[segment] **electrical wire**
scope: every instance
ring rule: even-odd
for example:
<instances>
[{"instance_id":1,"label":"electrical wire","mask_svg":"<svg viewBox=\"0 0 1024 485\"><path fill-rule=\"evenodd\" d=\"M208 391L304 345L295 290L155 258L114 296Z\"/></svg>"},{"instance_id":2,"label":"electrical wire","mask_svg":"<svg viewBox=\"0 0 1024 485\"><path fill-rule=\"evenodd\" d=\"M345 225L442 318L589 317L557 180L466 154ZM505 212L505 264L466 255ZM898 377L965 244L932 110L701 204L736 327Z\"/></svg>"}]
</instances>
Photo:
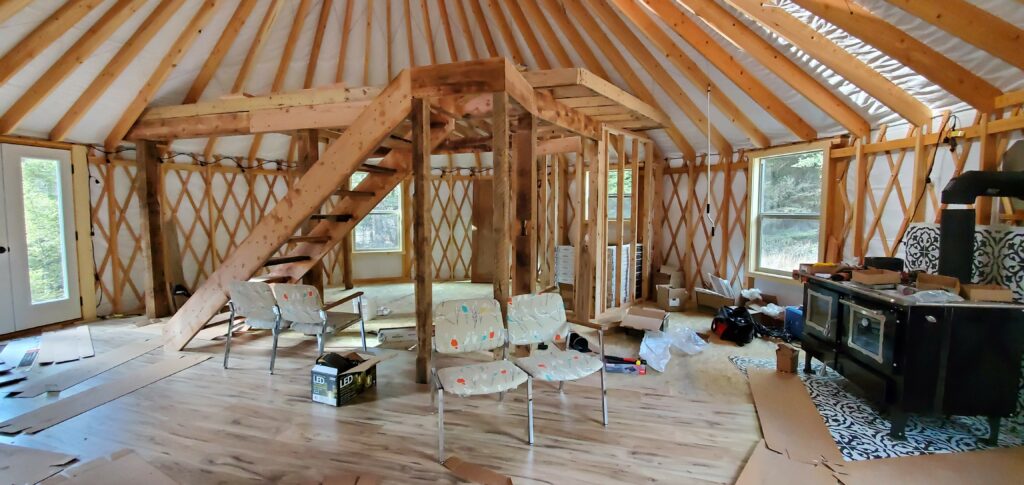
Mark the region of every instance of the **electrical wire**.
<instances>
[{"instance_id":1,"label":"electrical wire","mask_svg":"<svg viewBox=\"0 0 1024 485\"><path fill-rule=\"evenodd\" d=\"M711 171L711 163L710 159L712 150L711 127L711 84L709 83L706 90L706 123L707 145L707 152L705 157L706 173L706 195L707 199L705 217L711 228L710 233L712 238L715 234L715 222L711 215L711 192L712 188Z\"/></svg>"}]
</instances>

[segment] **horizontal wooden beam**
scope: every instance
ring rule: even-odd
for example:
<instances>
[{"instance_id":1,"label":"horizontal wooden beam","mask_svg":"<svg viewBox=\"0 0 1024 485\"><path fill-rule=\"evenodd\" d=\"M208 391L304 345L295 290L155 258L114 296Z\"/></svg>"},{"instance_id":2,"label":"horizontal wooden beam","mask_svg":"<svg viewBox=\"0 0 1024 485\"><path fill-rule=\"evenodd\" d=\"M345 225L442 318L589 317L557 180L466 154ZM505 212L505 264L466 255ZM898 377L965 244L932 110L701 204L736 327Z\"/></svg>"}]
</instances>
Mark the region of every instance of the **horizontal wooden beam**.
<instances>
[{"instance_id":1,"label":"horizontal wooden beam","mask_svg":"<svg viewBox=\"0 0 1024 485\"><path fill-rule=\"evenodd\" d=\"M911 149L915 147L916 137L906 138L862 145L864 154L868 154ZM987 134L995 134L1024 129L1024 115L1010 118L990 121L987 127ZM844 148L830 150L830 158L851 158L857 153L854 146ZM924 146L928 146L940 144L944 135L940 133L933 133L922 136ZM981 126L975 125L963 129L964 134L962 138L977 138L982 136Z\"/></svg>"}]
</instances>

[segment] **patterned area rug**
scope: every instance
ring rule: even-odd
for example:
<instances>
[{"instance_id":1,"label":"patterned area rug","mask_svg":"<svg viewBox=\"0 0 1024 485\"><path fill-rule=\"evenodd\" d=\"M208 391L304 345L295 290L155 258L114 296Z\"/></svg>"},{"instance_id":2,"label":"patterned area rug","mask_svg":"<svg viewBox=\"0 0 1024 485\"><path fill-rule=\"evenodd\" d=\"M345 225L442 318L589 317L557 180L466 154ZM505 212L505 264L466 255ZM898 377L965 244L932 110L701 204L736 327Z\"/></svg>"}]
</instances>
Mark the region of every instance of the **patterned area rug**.
<instances>
[{"instance_id":1,"label":"patterned area rug","mask_svg":"<svg viewBox=\"0 0 1024 485\"><path fill-rule=\"evenodd\" d=\"M834 441L847 461L979 450L991 448L982 441L989 433L988 421L983 417L930 417L910 415L907 425L905 442L889 437L890 422L869 402L858 396L855 388L850 382L833 370L815 361L813 365L814 374L799 373L814 403L828 427ZM998 447L1024 446L1024 416L1019 415L1002 421ZM775 359L758 359L734 356L729 359L745 375L747 368L775 368Z\"/></svg>"}]
</instances>

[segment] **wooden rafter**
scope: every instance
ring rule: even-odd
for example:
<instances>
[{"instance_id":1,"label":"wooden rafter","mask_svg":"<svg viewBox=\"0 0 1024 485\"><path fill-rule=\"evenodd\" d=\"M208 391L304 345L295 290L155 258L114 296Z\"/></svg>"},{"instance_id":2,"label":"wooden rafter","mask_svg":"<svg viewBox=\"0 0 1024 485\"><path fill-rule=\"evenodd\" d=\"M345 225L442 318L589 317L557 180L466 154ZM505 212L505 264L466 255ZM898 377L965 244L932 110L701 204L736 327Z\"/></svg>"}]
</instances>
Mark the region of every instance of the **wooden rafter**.
<instances>
[{"instance_id":1,"label":"wooden rafter","mask_svg":"<svg viewBox=\"0 0 1024 485\"><path fill-rule=\"evenodd\" d=\"M31 0L7 0L7 1L0 3L0 24L1 24L21 10L31 2Z\"/></svg>"},{"instance_id":2,"label":"wooden rafter","mask_svg":"<svg viewBox=\"0 0 1024 485\"><path fill-rule=\"evenodd\" d=\"M924 0L889 0L892 4L974 45L1020 69L1024 69L1024 49L1019 48L1024 44L1024 31L1010 23L964 0L946 0L939 2Z\"/></svg>"},{"instance_id":3,"label":"wooden rafter","mask_svg":"<svg viewBox=\"0 0 1024 485\"><path fill-rule=\"evenodd\" d=\"M799 138L803 140L811 140L817 137L817 132L770 89L745 69L739 61L733 57L709 35L673 4L672 0L641 0L656 13L661 20L741 89L755 102Z\"/></svg>"},{"instance_id":4,"label":"wooden rafter","mask_svg":"<svg viewBox=\"0 0 1024 485\"><path fill-rule=\"evenodd\" d=\"M194 103L200 99L207 86L245 24L256 4L256 0L242 0L237 7L231 18L226 25L220 37L204 63L181 104Z\"/></svg>"},{"instance_id":5,"label":"wooden rafter","mask_svg":"<svg viewBox=\"0 0 1024 485\"><path fill-rule=\"evenodd\" d=\"M434 42L429 6L426 0L420 0L423 19L423 30L425 38L424 40L428 49L430 64L436 64L437 62L436 50Z\"/></svg>"},{"instance_id":6,"label":"wooden rafter","mask_svg":"<svg viewBox=\"0 0 1024 485\"><path fill-rule=\"evenodd\" d=\"M370 67L371 51L373 35L373 30L374 4L377 2L366 2L364 38L363 75L362 85L366 86L370 84Z\"/></svg>"},{"instance_id":7,"label":"wooden rafter","mask_svg":"<svg viewBox=\"0 0 1024 485\"><path fill-rule=\"evenodd\" d=\"M674 0L684 4L686 8L698 16L735 45L773 72L781 79L852 133L862 137L870 133L869 123L865 119L838 96L810 75L738 20L730 13L712 0Z\"/></svg>"},{"instance_id":8,"label":"wooden rafter","mask_svg":"<svg viewBox=\"0 0 1024 485\"><path fill-rule=\"evenodd\" d=\"M469 50L470 55L470 59L480 59L479 52L475 43L474 38L462 0L453 0L458 17L460 27L464 37L464 40Z\"/></svg>"},{"instance_id":9,"label":"wooden rafter","mask_svg":"<svg viewBox=\"0 0 1024 485\"><path fill-rule=\"evenodd\" d=\"M538 0L543 3L548 14L554 19L572 47L583 60L586 68L606 80L610 80L610 76L598 59L594 52L584 40L580 33L571 22L562 7L554 0ZM652 99L640 93L650 94L645 88L640 90L631 82L627 78L627 82L635 93L649 103ZM642 84L638 85L643 88Z\"/></svg>"},{"instance_id":10,"label":"wooden rafter","mask_svg":"<svg viewBox=\"0 0 1024 485\"><path fill-rule=\"evenodd\" d=\"M0 86L8 82L18 71L64 34L68 30L75 25L86 15L102 3L102 0L71 0L64 4L8 51L0 60Z\"/></svg>"},{"instance_id":11,"label":"wooden rafter","mask_svg":"<svg viewBox=\"0 0 1024 485\"><path fill-rule=\"evenodd\" d=\"M505 2L507 6L515 24L525 41L538 68L543 69L551 69L551 65L544 51L522 9L520 2Z\"/></svg>"},{"instance_id":12,"label":"wooden rafter","mask_svg":"<svg viewBox=\"0 0 1024 485\"><path fill-rule=\"evenodd\" d=\"M866 92L913 124L918 126L928 124L932 117L931 109L868 65L803 22L782 9L765 6L757 0L726 0L734 7L800 49Z\"/></svg>"},{"instance_id":13,"label":"wooden rafter","mask_svg":"<svg viewBox=\"0 0 1024 485\"><path fill-rule=\"evenodd\" d=\"M348 41L351 29L353 6L355 0L345 0L346 5L342 15L341 38L340 37L339 57L335 79L336 82L341 83L344 81L345 62L347 58L348 45Z\"/></svg>"},{"instance_id":14,"label":"wooden rafter","mask_svg":"<svg viewBox=\"0 0 1024 485\"><path fill-rule=\"evenodd\" d=\"M573 1L567 1L562 3L581 24L585 30L611 64L620 67L619 72L626 81L632 91L649 104L655 104L655 98L635 73L628 68L629 64L620 51L614 45L597 23L581 5ZM671 138L685 158L694 159L696 153L693 147L676 127L670 126L665 128Z\"/></svg>"},{"instance_id":15,"label":"wooden rafter","mask_svg":"<svg viewBox=\"0 0 1024 485\"><path fill-rule=\"evenodd\" d=\"M452 62L458 62L460 59L455 45L453 33L446 4L446 0L438 0L438 9L444 32L446 44L449 52L449 57Z\"/></svg>"},{"instance_id":16,"label":"wooden rafter","mask_svg":"<svg viewBox=\"0 0 1024 485\"><path fill-rule=\"evenodd\" d=\"M303 85L307 89L313 87L313 85L317 69L324 36L327 26L333 0L323 0L310 54Z\"/></svg>"},{"instance_id":17,"label":"wooden rafter","mask_svg":"<svg viewBox=\"0 0 1024 485\"><path fill-rule=\"evenodd\" d=\"M846 0L793 0L797 5L866 42L982 112L991 112L994 108L994 99L1002 94L1000 90L977 75L887 22L856 3Z\"/></svg>"},{"instance_id":18,"label":"wooden rafter","mask_svg":"<svg viewBox=\"0 0 1024 485\"><path fill-rule=\"evenodd\" d=\"M466 0L470 5L473 12L476 24L479 28L485 44L489 57L497 57L499 54L495 42L488 25L482 9L481 2L483 0Z\"/></svg>"},{"instance_id":19,"label":"wooden rafter","mask_svg":"<svg viewBox=\"0 0 1024 485\"><path fill-rule=\"evenodd\" d=\"M497 0L487 0L490 13L493 17L497 25L506 49L516 64L521 65L526 65L526 60L516 41L514 33L504 14L500 4Z\"/></svg>"},{"instance_id":20,"label":"wooden rafter","mask_svg":"<svg viewBox=\"0 0 1024 485\"><path fill-rule=\"evenodd\" d=\"M183 55L184 55L210 19L217 5L216 1L208 0L202 3L197 11L165 55L147 81L140 89L136 96L123 113L106 138L104 145L109 150L115 149L121 142L131 126L149 103Z\"/></svg>"},{"instance_id":21,"label":"wooden rafter","mask_svg":"<svg viewBox=\"0 0 1024 485\"><path fill-rule=\"evenodd\" d=\"M525 11L526 17L526 21L537 27L544 39L547 46L554 54L561 67L570 67L574 65L573 62L561 41L557 36L545 17L540 7L535 0L523 0L520 4Z\"/></svg>"},{"instance_id":22,"label":"wooden rafter","mask_svg":"<svg viewBox=\"0 0 1024 485\"><path fill-rule=\"evenodd\" d=\"M755 123L738 108L699 67L696 63L683 52L655 22L652 18L645 13L640 6L631 0L612 0L615 5L631 20L633 24L653 42L665 57L669 59L697 88L710 88L712 102L730 121L744 132L755 146L766 147L771 144L767 136L757 127Z\"/></svg>"}]
</instances>

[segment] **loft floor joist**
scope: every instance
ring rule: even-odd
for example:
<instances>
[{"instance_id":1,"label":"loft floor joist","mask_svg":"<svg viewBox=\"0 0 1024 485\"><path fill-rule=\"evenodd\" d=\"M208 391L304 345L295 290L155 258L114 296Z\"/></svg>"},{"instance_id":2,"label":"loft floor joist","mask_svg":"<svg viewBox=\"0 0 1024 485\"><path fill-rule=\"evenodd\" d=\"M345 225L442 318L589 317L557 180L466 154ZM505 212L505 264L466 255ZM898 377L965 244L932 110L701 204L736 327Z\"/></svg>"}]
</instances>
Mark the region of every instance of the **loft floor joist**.
<instances>
[{"instance_id":1,"label":"loft floor joist","mask_svg":"<svg viewBox=\"0 0 1024 485\"><path fill-rule=\"evenodd\" d=\"M174 139L309 130L329 132L327 148L283 197L185 304L164 328L167 347L181 349L227 301L226 289L229 282L249 279L273 262L269 275L277 280L297 281L318 263L389 192L412 172L415 180L429 173L429 155L445 142L471 145L487 136L495 156L495 171L512 174L509 163L516 167L516 177L540 153L579 150L583 142L604 144L607 130L642 130L660 128L667 115L583 69L574 69L521 73L507 59L493 59L420 67L403 71L383 89L334 87L262 96L240 97L146 110L132 128L127 137L145 146ZM497 177L505 187L495 190L495 213L514 218L521 227L536 223L534 215L507 209L512 197L528 201L535 184L514 182L511 191L506 177ZM368 176L329 211L322 209L355 171L369 172ZM508 235L506 224L495 225L505 230L499 240L505 251L526 243ZM500 302L508 301L508 278L495 278L495 294ZM142 150L141 164L154 164L152 148ZM298 240L300 226L313 219L319 221ZM367 170L366 160L382 156L375 170ZM417 267L430 268L429 259L417 262ZM164 258L153 255L149 264L156 264ZM356 197L356 192L374 195Z\"/></svg>"}]
</instances>

